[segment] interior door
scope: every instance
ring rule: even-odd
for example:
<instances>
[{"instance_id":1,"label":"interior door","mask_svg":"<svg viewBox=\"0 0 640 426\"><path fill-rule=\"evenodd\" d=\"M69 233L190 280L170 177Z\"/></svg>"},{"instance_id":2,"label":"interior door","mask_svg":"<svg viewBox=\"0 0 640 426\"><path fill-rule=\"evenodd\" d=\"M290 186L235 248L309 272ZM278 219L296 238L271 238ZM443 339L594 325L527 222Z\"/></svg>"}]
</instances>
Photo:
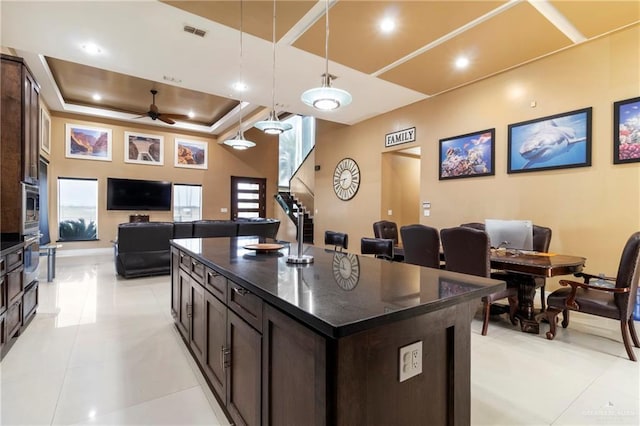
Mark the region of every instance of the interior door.
<instances>
[{"instance_id":1,"label":"interior door","mask_svg":"<svg viewBox=\"0 0 640 426\"><path fill-rule=\"evenodd\" d=\"M266 218L266 178L256 178L231 176L231 219L261 217Z\"/></svg>"}]
</instances>

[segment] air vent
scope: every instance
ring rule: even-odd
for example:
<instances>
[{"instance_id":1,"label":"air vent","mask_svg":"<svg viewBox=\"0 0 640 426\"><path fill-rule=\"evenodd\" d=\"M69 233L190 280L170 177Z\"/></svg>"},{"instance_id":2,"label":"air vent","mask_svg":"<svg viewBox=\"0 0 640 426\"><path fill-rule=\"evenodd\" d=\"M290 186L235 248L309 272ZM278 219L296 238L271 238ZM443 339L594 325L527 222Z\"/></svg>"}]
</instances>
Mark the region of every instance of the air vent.
<instances>
[{"instance_id":1,"label":"air vent","mask_svg":"<svg viewBox=\"0 0 640 426\"><path fill-rule=\"evenodd\" d=\"M185 32L196 35L196 36L203 37L206 35L206 31L201 29L196 28L188 25L185 25L183 29Z\"/></svg>"}]
</instances>

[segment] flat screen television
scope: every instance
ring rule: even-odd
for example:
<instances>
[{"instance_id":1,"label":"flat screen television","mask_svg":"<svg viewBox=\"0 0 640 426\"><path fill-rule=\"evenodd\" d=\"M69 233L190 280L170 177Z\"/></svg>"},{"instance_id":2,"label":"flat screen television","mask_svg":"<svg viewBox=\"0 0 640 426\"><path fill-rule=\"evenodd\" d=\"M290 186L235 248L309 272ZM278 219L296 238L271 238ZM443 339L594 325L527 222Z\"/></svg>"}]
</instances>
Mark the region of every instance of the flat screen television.
<instances>
[{"instance_id":1,"label":"flat screen television","mask_svg":"<svg viewBox=\"0 0 640 426\"><path fill-rule=\"evenodd\" d=\"M107 210L134 210L171 211L171 200L172 186L171 182L156 181L114 178L107 178Z\"/></svg>"}]
</instances>

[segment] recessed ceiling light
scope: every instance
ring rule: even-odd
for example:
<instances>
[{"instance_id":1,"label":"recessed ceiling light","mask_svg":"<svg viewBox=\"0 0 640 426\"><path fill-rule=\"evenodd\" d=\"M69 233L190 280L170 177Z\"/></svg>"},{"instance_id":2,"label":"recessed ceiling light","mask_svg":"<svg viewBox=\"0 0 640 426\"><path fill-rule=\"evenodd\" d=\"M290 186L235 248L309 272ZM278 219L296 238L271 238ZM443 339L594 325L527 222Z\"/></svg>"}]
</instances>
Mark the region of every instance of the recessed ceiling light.
<instances>
[{"instance_id":1,"label":"recessed ceiling light","mask_svg":"<svg viewBox=\"0 0 640 426\"><path fill-rule=\"evenodd\" d=\"M470 63L469 59L467 57L461 56L456 59L455 64L456 68L460 69L464 69L468 67Z\"/></svg>"},{"instance_id":2,"label":"recessed ceiling light","mask_svg":"<svg viewBox=\"0 0 640 426\"><path fill-rule=\"evenodd\" d=\"M86 43L81 46L83 50L89 54L93 55L97 55L102 53L102 49L97 45L93 43Z\"/></svg>"},{"instance_id":3,"label":"recessed ceiling light","mask_svg":"<svg viewBox=\"0 0 640 426\"><path fill-rule=\"evenodd\" d=\"M193 111L189 111L188 116L189 118L193 119L195 117L195 113Z\"/></svg>"},{"instance_id":4,"label":"recessed ceiling light","mask_svg":"<svg viewBox=\"0 0 640 426\"><path fill-rule=\"evenodd\" d=\"M390 33L395 29L396 25L395 21L391 18L387 17L380 21L379 26L380 30L384 33Z\"/></svg>"},{"instance_id":5,"label":"recessed ceiling light","mask_svg":"<svg viewBox=\"0 0 640 426\"><path fill-rule=\"evenodd\" d=\"M98 101L102 100L102 96L98 93L94 93L92 96L93 100Z\"/></svg>"},{"instance_id":6,"label":"recessed ceiling light","mask_svg":"<svg viewBox=\"0 0 640 426\"><path fill-rule=\"evenodd\" d=\"M246 83L240 81L235 83L232 86L234 90L242 92L243 92L249 89Z\"/></svg>"}]
</instances>

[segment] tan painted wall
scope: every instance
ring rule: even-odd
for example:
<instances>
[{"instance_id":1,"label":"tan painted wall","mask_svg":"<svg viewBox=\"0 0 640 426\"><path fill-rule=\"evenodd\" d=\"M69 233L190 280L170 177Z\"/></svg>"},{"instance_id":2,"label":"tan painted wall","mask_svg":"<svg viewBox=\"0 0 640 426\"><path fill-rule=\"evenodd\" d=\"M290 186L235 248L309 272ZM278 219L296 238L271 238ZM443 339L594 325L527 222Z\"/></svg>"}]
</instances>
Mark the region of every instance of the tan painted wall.
<instances>
[{"instance_id":1,"label":"tan painted wall","mask_svg":"<svg viewBox=\"0 0 640 426\"><path fill-rule=\"evenodd\" d=\"M640 25L630 28L570 49L482 81L374 118L357 125L324 133L316 143L316 163L323 167L316 175L316 234L328 229L349 233L352 243L349 250L359 252L359 238L372 234L371 223L380 219L381 201L381 153L385 152L384 134L415 126L418 142L401 147L421 146L422 155L420 199L432 202L431 217L420 217L421 222L439 228L454 226L464 222L495 218L529 219L554 229L550 251L585 256L587 260L587 271L616 273L622 247L629 235L640 229L640 163L612 165L612 102L640 95ZM593 106L592 143L592 167L507 175L507 128L508 124L573 110ZM492 127L496 129L496 176L446 181L438 181L438 139ZM356 197L349 202L338 201L331 188L331 172L339 160L347 156L356 159L362 171L362 185ZM532 100L537 102L537 108L529 107Z\"/></svg>"},{"instance_id":2,"label":"tan painted wall","mask_svg":"<svg viewBox=\"0 0 640 426\"><path fill-rule=\"evenodd\" d=\"M51 237L52 241L57 240L57 177L90 177L98 179L98 241L88 242L64 243L63 249L97 248L110 247L110 241L116 238L118 223L128 222L128 216L136 212L106 210L106 178L111 177L170 181L176 183L202 184L203 189L203 219L230 219L230 176L267 177L267 196L272 197L277 191L278 146L277 137L268 136L254 129L245 132L245 136L258 144L255 148L245 151L237 151L217 143L215 138L198 133L174 132L169 128L141 125L135 126L120 122L52 112L52 132L49 174L49 213ZM113 141L112 162L65 158L65 123L70 123L111 128ZM164 166L159 166L125 163L124 158L124 131L131 131L164 136ZM176 137L208 142L208 170L187 169L174 167L174 141ZM138 212L142 214L150 214L151 221L172 221L172 212ZM267 199L267 217L274 217L273 201ZM221 208L228 208L228 213L221 213Z\"/></svg>"}]
</instances>

